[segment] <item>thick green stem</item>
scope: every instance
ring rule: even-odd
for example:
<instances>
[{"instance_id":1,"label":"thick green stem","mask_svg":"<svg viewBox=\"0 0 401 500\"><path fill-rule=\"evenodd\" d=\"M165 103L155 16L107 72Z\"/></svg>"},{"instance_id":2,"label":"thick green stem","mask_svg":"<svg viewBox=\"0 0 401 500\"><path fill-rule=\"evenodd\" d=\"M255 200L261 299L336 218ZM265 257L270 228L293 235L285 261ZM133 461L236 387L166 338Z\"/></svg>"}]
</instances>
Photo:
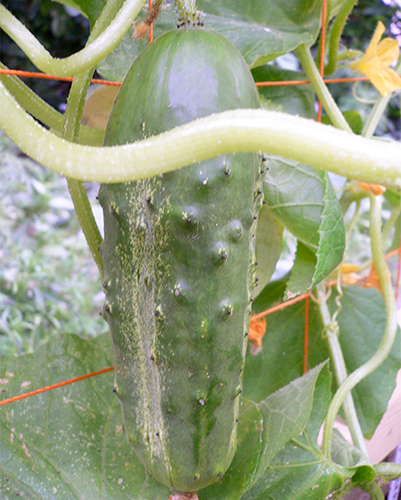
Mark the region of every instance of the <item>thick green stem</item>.
<instances>
[{"instance_id":1,"label":"thick green stem","mask_svg":"<svg viewBox=\"0 0 401 500\"><path fill-rule=\"evenodd\" d=\"M320 284L317 288L319 309L325 330L325 337L330 354L330 357L338 387L347 379L347 371L342 351L339 340L339 327L337 321L333 321L329 311L326 299L326 292ZM349 392L344 399L343 406L346 422L350 431L354 445L358 447L365 456L367 461L370 462L369 456L357 415L351 392ZM329 447L331 450L331 442Z\"/></svg>"},{"instance_id":2,"label":"thick green stem","mask_svg":"<svg viewBox=\"0 0 401 500\"><path fill-rule=\"evenodd\" d=\"M99 250L102 239L94 217L85 187L83 182L71 178L67 178L69 191L72 199L77 217L95 262L103 278L103 262ZM66 139L74 142L79 135L80 125L80 120L85 99L93 72L92 69L82 73L75 78L69 95L65 118L64 131L63 136Z\"/></svg>"},{"instance_id":3,"label":"thick green stem","mask_svg":"<svg viewBox=\"0 0 401 500\"><path fill-rule=\"evenodd\" d=\"M48 127L61 134L64 126L64 116L49 105L44 101L17 77L9 75L0 75L0 79L8 90L25 110L36 119ZM104 131L81 125L78 143L95 146L101 146L103 142ZM4 65L0 63L0 68L7 69Z\"/></svg>"},{"instance_id":4,"label":"thick green stem","mask_svg":"<svg viewBox=\"0 0 401 500\"><path fill-rule=\"evenodd\" d=\"M94 259L103 279L103 262L99 250L102 239L93 214L84 184L80 181L68 177L68 186L78 219ZM75 76L68 98L67 106L64 118L63 137L67 140L76 142L79 136L82 113L85 101L85 97L89 88L94 69L90 68ZM93 28L92 32L88 40L88 45L105 31L116 15L122 4L122 0L114 1L109 0L103 9Z\"/></svg>"},{"instance_id":5,"label":"thick green stem","mask_svg":"<svg viewBox=\"0 0 401 500\"><path fill-rule=\"evenodd\" d=\"M391 481L397 479L401 477L401 464L395 463L383 462L374 466L375 471L377 477L382 477L387 481Z\"/></svg>"},{"instance_id":6,"label":"thick green stem","mask_svg":"<svg viewBox=\"0 0 401 500\"><path fill-rule=\"evenodd\" d=\"M328 62L325 68L325 75L330 75L336 70L338 59L338 54L340 41L342 32L349 15L354 7L358 0L345 0L340 9L334 21L330 31L330 36L328 56Z\"/></svg>"},{"instance_id":7,"label":"thick green stem","mask_svg":"<svg viewBox=\"0 0 401 500\"><path fill-rule=\"evenodd\" d=\"M401 188L401 144L367 139L296 116L267 110L238 110L228 111L197 120L157 136L132 144L109 147L84 146L63 140L47 131L22 110L0 81L0 127L25 153L43 165L62 175L82 180L107 183L127 181L150 177L226 153L250 151L281 155L310 165L320 170L329 171L352 178Z\"/></svg>"},{"instance_id":8,"label":"thick green stem","mask_svg":"<svg viewBox=\"0 0 401 500\"><path fill-rule=\"evenodd\" d=\"M299 59L307 77L311 83L326 112L330 118L335 127L346 131L351 132L351 130L349 126L334 100L326 86L312 57L310 52L306 45L301 45L294 51Z\"/></svg>"},{"instance_id":9,"label":"thick green stem","mask_svg":"<svg viewBox=\"0 0 401 500\"><path fill-rule=\"evenodd\" d=\"M0 28L4 30L24 52L27 56L41 71L62 77L75 75L96 65L117 46L133 23L145 1L146 0L126 0L113 21L102 33L82 50L70 56L63 59L53 58L49 53L23 24L10 13L4 6L0 5Z\"/></svg>"},{"instance_id":10,"label":"thick green stem","mask_svg":"<svg viewBox=\"0 0 401 500\"><path fill-rule=\"evenodd\" d=\"M393 228L401 213L401 201L400 199L400 204L398 207L394 207L391 212L390 218L387 221L383 229L382 235L383 243L385 244L387 240L391 230Z\"/></svg>"},{"instance_id":11,"label":"thick green stem","mask_svg":"<svg viewBox=\"0 0 401 500\"><path fill-rule=\"evenodd\" d=\"M350 374L337 391L330 404L324 427L322 447L322 450L326 457L330 458L331 441L334 421L339 410L349 392L362 380L371 373L378 368L387 357L393 345L396 336L397 326L397 313L395 299L390 277L384 256L383 250L381 230L381 198L370 194L371 207L370 212L370 234L373 262L379 280L383 295L386 308L386 317L387 319L385 331L382 341L378 349L371 359Z\"/></svg>"}]
</instances>

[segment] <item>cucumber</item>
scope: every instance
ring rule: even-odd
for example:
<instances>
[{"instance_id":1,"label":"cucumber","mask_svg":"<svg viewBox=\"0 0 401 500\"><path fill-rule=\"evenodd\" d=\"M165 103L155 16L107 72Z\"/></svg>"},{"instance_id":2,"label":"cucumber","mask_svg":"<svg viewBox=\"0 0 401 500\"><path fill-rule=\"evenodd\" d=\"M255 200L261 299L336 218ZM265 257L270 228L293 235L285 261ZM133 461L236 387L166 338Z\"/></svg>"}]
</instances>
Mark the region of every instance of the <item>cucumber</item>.
<instances>
[{"instance_id":1,"label":"cucumber","mask_svg":"<svg viewBox=\"0 0 401 500\"><path fill-rule=\"evenodd\" d=\"M158 481L180 492L196 491L218 480L228 468L236 450L236 435L247 334L250 317L251 290L255 281L254 246L257 216L262 202L260 157L252 152L220 156L167 174L135 182L104 185L100 187L99 198L104 214L105 235L101 248L105 277L104 288L106 297L103 314L109 324L114 355L115 390L121 402L126 435L148 472ZM108 121L104 142L108 146L134 142L210 114L236 108L258 108L259 101L253 78L241 54L224 37L198 28L171 31L152 43L134 62L121 88Z\"/></svg>"}]
</instances>

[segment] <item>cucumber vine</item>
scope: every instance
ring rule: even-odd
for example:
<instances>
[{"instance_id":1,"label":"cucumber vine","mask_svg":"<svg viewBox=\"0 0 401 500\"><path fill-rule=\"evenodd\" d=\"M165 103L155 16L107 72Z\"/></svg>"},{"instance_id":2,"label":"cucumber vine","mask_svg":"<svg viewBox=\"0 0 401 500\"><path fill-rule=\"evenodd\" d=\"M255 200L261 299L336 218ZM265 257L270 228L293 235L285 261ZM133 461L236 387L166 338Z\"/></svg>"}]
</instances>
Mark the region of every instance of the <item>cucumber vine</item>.
<instances>
[{"instance_id":1,"label":"cucumber vine","mask_svg":"<svg viewBox=\"0 0 401 500\"><path fill-rule=\"evenodd\" d=\"M226 111L202 118L164 133L134 143L117 146L102 146L103 133L80 124L85 99L96 65L116 47L130 28L146 0L108 0L93 27L85 48L73 55L62 59L53 58L41 44L4 6L0 5L0 28L6 32L40 70L60 77L74 76L65 114L59 114L14 77L0 76L0 127L24 152L43 165L66 177L78 218L103 280L103 263L98 249L102 239L91 209L83 182L120 183L160 175L224 153L246 152L269 153L301 162L323 171L330 171L350 179L383 185L398 195L401 191L401 144L373 139L373 134L391 96L379 96L365 124L361 136L354 135L320 75L309 46L302 44L295 49L295 53L334 127L320 124L303 118L276 111L249 109ZM317 286L315 294L338 388L330 403L323 431L322 452L327 461L331 459L334 422L342 406L355 445L363 455L366 465L374 469L376 476L388 480L401 476L401 468L395 464L371 464L351 392L357 384L380 366L387 357L395 341L397 330L397 310L390 277L384 256L384 243L401 213L401 207L395 207L383 231L381 227L382 215L381 197L370 193L351 192L351 187L341 202L346 209L354 200L358 205L362 197L368 197L370 205L369 224L372 259L380 284L386 311L386 324L384 336L375 354L364 364L348 375L339 340L338 310L333 316L329 310L324 282ZM356 2L348 0L342 4L331 26L326 71L330 75L338 65L340 37L346 21ZM178 26L203 25L195 0L175 0L179 16ZM364 487L373 498L381 495L375 482L369 482ZM332 498L342 498L354 483L348 483ZM401 65L400 60L394 70L400 75ZM341 308L341 292L338 298L338 307ZM37 122L44 123L50 131Z\"/></svg>"}]
</instances>

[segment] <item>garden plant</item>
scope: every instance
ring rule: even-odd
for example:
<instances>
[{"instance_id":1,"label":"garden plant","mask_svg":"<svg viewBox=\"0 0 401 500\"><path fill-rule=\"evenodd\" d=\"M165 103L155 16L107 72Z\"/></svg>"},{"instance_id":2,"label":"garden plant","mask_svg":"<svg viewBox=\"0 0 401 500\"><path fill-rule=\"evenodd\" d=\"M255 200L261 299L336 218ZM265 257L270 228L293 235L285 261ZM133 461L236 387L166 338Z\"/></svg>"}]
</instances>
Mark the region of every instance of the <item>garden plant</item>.
<instances>
[{"instance_id":1,"label":"garden plant","mask_svg":"<svg viewBox=\"0 0 401 500\"><path fill-rule=\"evenodd\" d=\"M111 331L88 341L73 333L55 336L33 354L3 357L0 375L2 394L0 417L0 498L174 500L341 499L358 486L374 499L384 499L382 485L401 477L400 463L372 463L365 440L372 437L385 412L401 366L401 343L395 294L385 254L399 249L401 230L401 143L373 136L389 102L401 89L399 46L395 39L383 38L386 27L379 22L365 54L340 45L341 35L356 1L168 0L59 0L88 17L92 29L84 49L62 59L54 58L13 14L0 4L0 26L42 73L73 78L64 115L49 106L1 63L0 86L0 128L23 152L42 165L66 178L77 216L99 272L99 288L106 294L102 314ZM341 112L323 79L342 67L374 88L375 101L366 117L355 111ZM349 248L361 204L368 205L369 254L362 263L350 262ZM284 228L296 241L296 254L290 271L272 280L282 251ZM98 228L84 183L100 183L98 198L104 214L104 236ZM114 85L87 96L95 70L110 83L123 82L112 109L107 103L117 93ZM109 114L106 130L94 117L95 127L83 122L98 111ZM338 417L347 424L352 439L348 441L333 428ZM271 83L302 80L309 85L276 89ZM84 380L49 391L48 386L88 375ZM283 68L283 56L299 65L303 72ZM40 394L17 398L42 387Z\"/></svg>"}]
</instances>

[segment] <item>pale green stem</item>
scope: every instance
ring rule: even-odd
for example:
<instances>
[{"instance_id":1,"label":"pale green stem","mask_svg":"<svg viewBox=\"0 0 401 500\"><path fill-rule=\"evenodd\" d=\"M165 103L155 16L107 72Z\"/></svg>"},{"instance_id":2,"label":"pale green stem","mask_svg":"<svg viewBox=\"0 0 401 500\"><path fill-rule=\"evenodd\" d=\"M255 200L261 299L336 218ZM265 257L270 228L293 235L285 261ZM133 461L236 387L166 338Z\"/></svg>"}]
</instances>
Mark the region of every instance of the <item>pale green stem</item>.
<instances>
[{"instance_id":1,"label":"pale green stem","mask_svg":"<svg viewBox=\"0 0 401 500\"><path fill-rule=\"evenodd\" d=\"M103 279L103 262L99 250L102 239L92 211L85 187L83 182L71 178L67 178L69 191L75 208L76 214L95 262ZM75 77L69 93L66 111L64 117L63 138L76 142L79 136L81 119L86 97L90 84L94 69L90 68L85 71L79 73ZM103 9L88 39L88 45L99 36L109 26L117 12L121 7L122 1L111 1L109 0Z\"/></svg>"},{"instance_id":2,"label":"pale green stem","mask_svg":"<svg viewBox=\"0 0 401 500\"><path fill-rule=\"evenodd\" d=\"M82 50L70 56L63 59L53 58L50 54L24 25L9 12L4 6L0 5L0 28L4 30L24 52L27 56L41 71L62 77L75 75L96 65L117 46L133 23L145 1L146 0L126 0L113 21L100 35Z\"/></svg>"},{"instance_id":3,"label":"pale green stem","mask_svg":"<svg viewBox=\"0 0 401 500\"><path fill-rule=\"evenodd\" d=\"M300 61L303 68L308 79L311 83L328 116L329 116L332 122L335 127L350 132L352 132L342 113L335 102L323 80L307 46L303 44L298 47L295 52Z\"/></svg>"},{"instance_id":4,"label":"pale green stem","mask_svg":"<svg viewBox=\"0 0 401 500\"><path fill-rule=\"evenodd\" d=\"M359 214L359 213L361 202L360 200L356 200L355 205L355 210L351 220L348 226L346 237L346 247L347 249L350 240L353 228Z\"/></svg>"},{"instance_id":5,"label":"pale green stem","mask_svg":"<svg viewBox=\"0 0 401 500\"><path fill-rule=\"evenodd\" d=\"M338 387L347 379L347 371L342 351L339 340L339 326L337 321L333 321L327 305L326 292L321 284L317 288L319 309L325 330L325 336L330 354L330 357ZM350 391L345 397L343 404L344 413L346 422L350 430L354 445L358 447L365 456L367 461L370 462L369 456L357 415L353 399Z\"/></svg>"},{"instance_id":6,"label":"pale green stem","mask_svg":"<svg viewBox=\"0 0 401 500\"><path fill-rule=\"evenodd\" d=\"M49 105L44 101L17 77L9 75L0 75L1 80L5 86L18 102L28 113L51 129L55 132L61 133L64 125L64 116ZM78 142L82 144L97 146L101 146L103 142L104 131L81 125ZM0 68L7 69L4 65L0 63Z\"/></svg>"},{"instance_id":7,"label":"pale green stem","mask_svg":"<svg viewBox=\"0 0 401 500\"><path fill-rule=\"evenodd\" d=\"M77 217L95 262L103 279L103 262L99 250L102 239L92 211L85 187L82 181L76 180L71 178L67 178L68 187L74 206ZM65 118L64 137L68 140L74 141L79 136L80 120L85 99L93 72L91 69L76 76L69 95Z\"/></svg>"},{"instance_id":8,"label":"pale green stem","mask_svg":"<svg viewBox=\"0 0 401 500\"><path fill-rule=\"evenodd\" d=\"M389 92L384 98L381 94L377 99L367 120L362 131L362 135L367 138L371 138L372 137L388 103L392 96L392 92ZM394 69L399 75L401 71L401 58L397 65Z\"/></svg>"},{"instance_id":9,"label":"pale green stem","mask_svg":"<svg viewBox=\"0 0 401 500\"><path fill-rule=\"evenodd\" d=\"M329 58L327 65L325 68L325 74L329 75L333 73L337 67L339 46L342 32L349 15L354 7L358 0L345 0L342 4L340 9L332 25L330 32L330 36L328 56Z\"/></svg>"},{"instance_id":10,"label":"pale green stem","mask_svg":"<svg viewBox=\"0 0 401 500\"><path fill-rule=\"evenodd\" d=\"M323 435L322 450L325 456L329 458L330 454L333 426L337 414L347 394L362 380L380 366L387 357L393 345L396 336L397 326L397 315L395 299L390 277L384 257L381 230L381 198L370 194L371 207L370 210L370 234L373 262L380 284L386 308L386 327L382 342L372 358L349 375L339 388L331 401L325 422Z\"/></svg>"},{"instance_id":11,"label":"pale green stem","mask_svg":"<svg viewBox=\"0 0 401 500\"><path fill-rule=\"evenodd\" d=\"M383 462L378 464L374 465L375 472L377 477L381 477L387 480L387 481L391 481L397 479L401 476L401 464L387 462Z\"/></svg>"},{"instance_id":12,"label":"pale green stem","mask_svg":"<svg viewBox=\"0 0 401 500\"><path fill-rule=\"evenodd\" d=\"M28 155L46 167L62 175L80 180L107 183L127 181L150 177L226 153L253 151L279 155L308 164L320 170L330 171L351 178L401 187L401 144L367 139L297 116L266 110L238 110L228 111L197 120L157 136L132 144L109 147L94 147L75 144L56 137L31 118L16 102L0 81L0 128Z\"/></svg>"},{"instance_id":13,"label":"pale green stem","mask_svg":"<svg viewBox=\"0 0 401 500\"><path fill-rule=\"evenodd\" d=\"M401 202L400 200L400 204L398 207L394 207L391 212L390 218L387 221L383 229L382 233L382 237L384 244L385 244L389 236L390 232L401 213Z\"/></svg>"},{"instance_id":14,"label":"pale green stem","mask_svg":"<svg viewBox=\"0 0 401 500\"><path fill-rule=\"evenodd\" d=\"M71 179L67 179L70 195L73 202L77 217L95 262L98 268L102 278L103 278L103 262L99 250L102 239L94 217L84 184L80 181L76 181Z\"/></svg>"}]
</instances>

